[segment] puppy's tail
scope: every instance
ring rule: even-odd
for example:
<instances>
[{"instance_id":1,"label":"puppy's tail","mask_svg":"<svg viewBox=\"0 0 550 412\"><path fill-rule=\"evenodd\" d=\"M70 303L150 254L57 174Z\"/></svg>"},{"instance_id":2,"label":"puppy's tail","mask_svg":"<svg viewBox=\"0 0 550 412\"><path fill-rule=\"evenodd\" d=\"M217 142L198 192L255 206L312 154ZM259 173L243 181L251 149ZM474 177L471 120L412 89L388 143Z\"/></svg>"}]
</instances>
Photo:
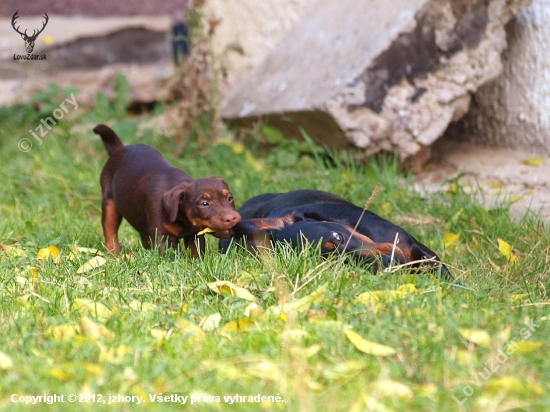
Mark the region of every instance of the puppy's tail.
<instances>
[{"instance_id":1,"label":"puppy's tail","mask_svg":"<svg viewBox=\"0 0 550 412\"><path fill-rule=\"evenodd\" d=\"M100 124L93 129L94 133L99 134L106 148L109 155L110 155L120 148L125 146L119 137L112 129L107 126L103 124Z\"/></svg>"}]
</instances>

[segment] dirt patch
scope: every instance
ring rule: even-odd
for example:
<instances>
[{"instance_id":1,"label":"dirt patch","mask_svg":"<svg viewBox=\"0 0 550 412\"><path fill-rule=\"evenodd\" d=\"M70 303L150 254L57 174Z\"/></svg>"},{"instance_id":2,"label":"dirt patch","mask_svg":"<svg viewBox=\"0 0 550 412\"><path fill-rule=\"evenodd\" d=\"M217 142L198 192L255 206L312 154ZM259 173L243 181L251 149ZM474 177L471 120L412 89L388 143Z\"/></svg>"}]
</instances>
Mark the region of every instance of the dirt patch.
<instances>
[{"instance_id":1,"label":"dirt patch","mask_svg":"<svg viewBox=\"0 0 550 412\"><path fill-rule=\"evenodd\" d=\"M415 180L418 189L429 193L449 189L449 183L445 183L448 179L452 179L463 173L460 183L465 184L465 189L478 195L480 200L490 207L501 200L506 199L512 202L511 214L514 219L519 219L529 210L540 212L542 218L546 221L550 220L550 157L548 153L536 153L512 149L482 146L467 142L457 142L445 137L433 145L433 159L426 170L416 175ZM535 166L527 163L544 163ZM528 160L534 158L534 162Z\"/></svg>"}]
</instances>

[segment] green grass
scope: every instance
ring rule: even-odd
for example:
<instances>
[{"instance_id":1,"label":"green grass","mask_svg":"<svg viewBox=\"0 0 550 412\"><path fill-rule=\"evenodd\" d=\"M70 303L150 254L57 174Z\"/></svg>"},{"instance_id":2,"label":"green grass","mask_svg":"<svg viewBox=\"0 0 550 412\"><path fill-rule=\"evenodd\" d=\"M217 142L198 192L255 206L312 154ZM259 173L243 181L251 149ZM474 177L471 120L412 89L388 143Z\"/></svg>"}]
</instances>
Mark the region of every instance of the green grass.
<instances>
[{"instance_id":1,"label":"green grass","mask_svg":"<svg viewBox=\"0 0 550 412\"><path fill-rule=\"evenodd\" d=\"M174 163L196 177L221 175L229 182L238 204L259 193L307 188L331 191L363 206L378 181L382 188L369 209L405 227L417 238L435 250L469 289L451 288L429 275L393 274L374 275L365 267L320 258L313 250L298 252L282 248L256 257L236 248L221 256L212 237L203 260L192 259L186 252L171 252L165 256L141 248L136 232L124 222L119 233L126 253L132 252L136 259L108 257L104 265L80 274L77 269L94 256L86 251L71 257L74 245L102 250L99 175L107 155L86 113L66 119L25 154L16 145L43 116L27 107L0 109L3 130L0 139L0 242L19 251L0 252L0 409L23 411L33 407L11 401L12 395L65 395L65 402L52 405L50 410L182 410L178 403L149 403L149 395L177 395L193 397L220 396L220 402L197 402L189 409L255 411L358 411L549 410L550 360L546 355L550 328L547 292L549 232L533 213L515 224L510 218L506 201L489 211L460 189L423 196L413 190L410 176L400 173L397 161L374 160L367 166L338 161L329 163L277 149L264 158L233 143L199 149L191 146L179 160L171 157L174 142L153 133L137 137L138 119L110 121L126 143L140 142L154 145ZM355 347L344 332L351 328L366 340L392 347L396 352L385 357L364 353ZM251 292L257 304L235 295L215 293L207 284L226 280ZM224 396L280 396L284 403L224 402ZM98 394L107 403L68 403L68 394ZM109 395L144 396L146 404L109 404ZM59 260L37 260L38 250L54 244L60 251ZM498 249L499 238L511 245L519 263L513 265ZM456 247L444 247L443 238L446 233L460 234ZM359 294L376 290L379 301L357 300ZM394 296L397 289L412 283L417 292ZM527 337L526 321L538 324L531 337ZM508 349L510 356L494 358ZM474 337L467 330L480 330Z\"/></svg>"}]
</instances>

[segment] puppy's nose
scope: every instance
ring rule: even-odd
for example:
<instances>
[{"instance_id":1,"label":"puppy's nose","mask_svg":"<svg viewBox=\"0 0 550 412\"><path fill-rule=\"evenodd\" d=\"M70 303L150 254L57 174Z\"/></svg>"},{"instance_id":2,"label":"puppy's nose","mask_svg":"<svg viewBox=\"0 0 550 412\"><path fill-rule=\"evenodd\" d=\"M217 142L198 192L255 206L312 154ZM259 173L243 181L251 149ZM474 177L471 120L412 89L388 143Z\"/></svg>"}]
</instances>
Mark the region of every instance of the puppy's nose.
<instances>
[{"instance_id":1,"label":"puppy's nose","mask_svg":"<svg viewBox=\"0 0 550 412\"><path fill-rule=\"evenodd\" d=\"M235 213L231 213L229 214L225 214L227 215L223 216L223 222L226 223L231 223L235 224L239 222L240 220L240 215Z\"/></svg>"}]
</instances>

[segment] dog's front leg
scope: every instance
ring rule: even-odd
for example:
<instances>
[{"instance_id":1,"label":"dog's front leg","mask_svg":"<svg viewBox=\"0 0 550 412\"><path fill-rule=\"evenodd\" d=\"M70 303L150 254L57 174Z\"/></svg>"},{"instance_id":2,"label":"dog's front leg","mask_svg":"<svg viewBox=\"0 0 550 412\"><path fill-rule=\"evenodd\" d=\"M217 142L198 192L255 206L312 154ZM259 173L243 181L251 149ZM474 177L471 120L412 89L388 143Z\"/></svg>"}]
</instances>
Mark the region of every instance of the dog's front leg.
<instances>
[{"instance_id":1,"label":"dog's front leg","mask_svg":"<svg viewBox=\"0 0 550 412\"><path fill-rule=\"evenodd\" d=\"M190 249L191 253L193 257L198 258L204 254L205 250L205 235L193 235L185 238L184 237L184 241L186 248Z\"/></svg>"}]
</instances>

